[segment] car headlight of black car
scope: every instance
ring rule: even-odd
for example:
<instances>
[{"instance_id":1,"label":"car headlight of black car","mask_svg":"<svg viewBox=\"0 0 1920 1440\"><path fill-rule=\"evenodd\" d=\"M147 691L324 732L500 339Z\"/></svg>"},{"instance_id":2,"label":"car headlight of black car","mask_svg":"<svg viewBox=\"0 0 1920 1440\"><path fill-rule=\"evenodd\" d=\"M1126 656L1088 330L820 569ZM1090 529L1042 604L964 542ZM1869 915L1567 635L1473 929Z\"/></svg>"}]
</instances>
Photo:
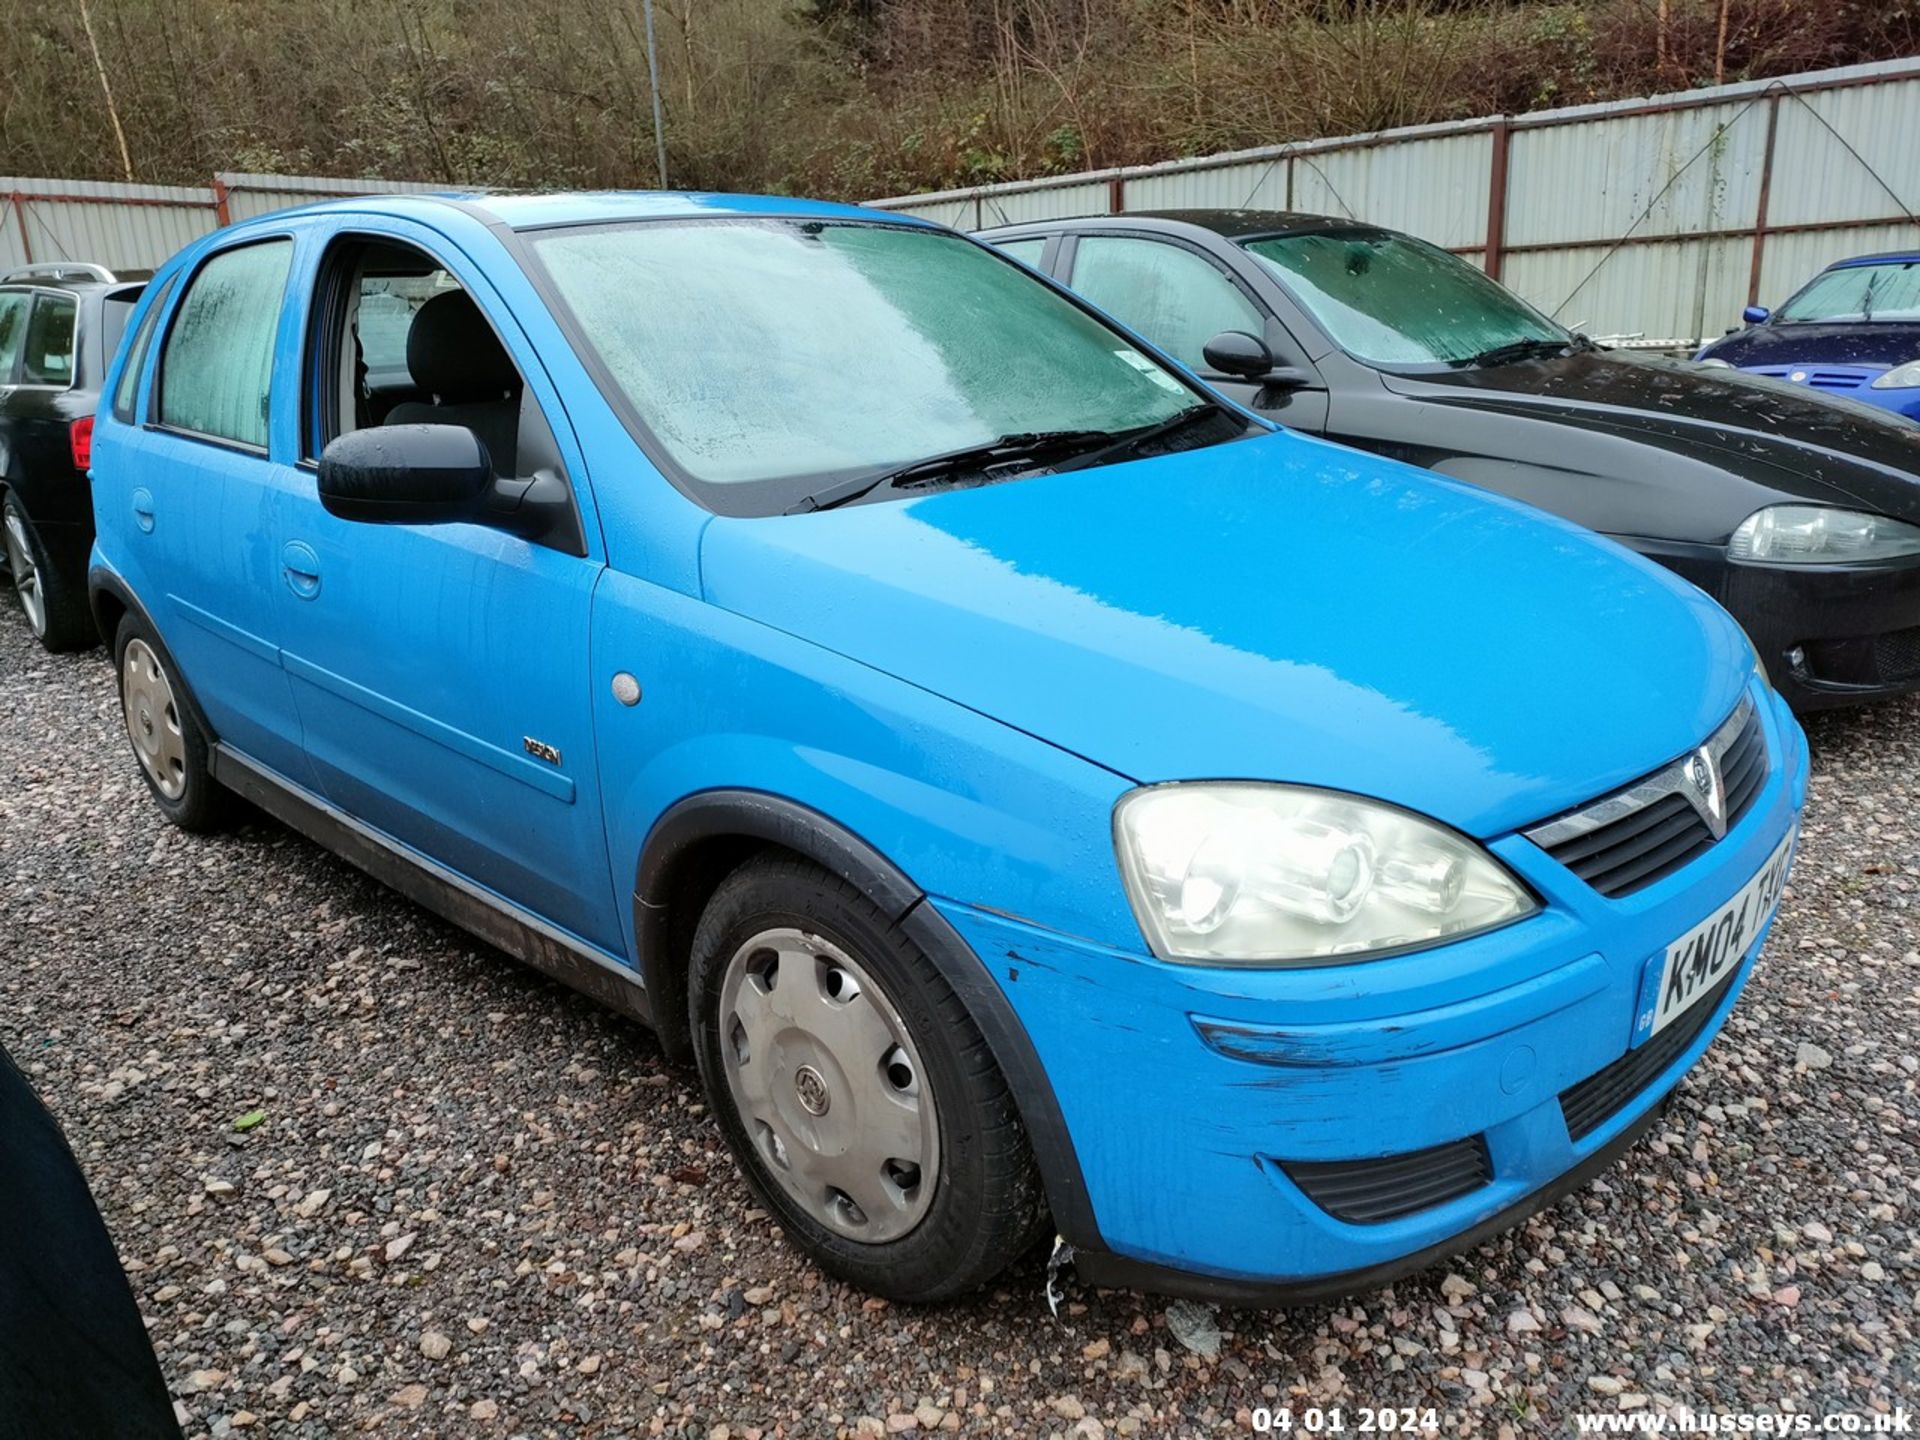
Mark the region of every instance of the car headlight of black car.
<instances>
[{"instance_id":1,"label":"car headlight of black car","mask_svg":"<svg viewBox=\"0 0 1920 1440\"><path fill-rule=\"evenodd\" d=\"M1162 959L1201 963L1281 966L1339 963L1430 946L1492 929L1536 911L1535 898L1483 847L1463 835L1397 807L1339 792L1277 783L1199 782L1147 786L1123 797L1115 811L1115 841L1128 894L1150 948Z\"/></svg>"},{"instance_id":2,"label":"car headlight of black car","mask_svg":"<svg viewBox=\"0 0 1920 1440\"><path fill-rule=\"evenodd\" d=\"M1764 508L1749 516L1734 530L1728 553L1733 560L1774 565L1872 563L1920 555L1920 526L1878 515L1823 506L1788 504Z\"/></svg>"}]
</instances>

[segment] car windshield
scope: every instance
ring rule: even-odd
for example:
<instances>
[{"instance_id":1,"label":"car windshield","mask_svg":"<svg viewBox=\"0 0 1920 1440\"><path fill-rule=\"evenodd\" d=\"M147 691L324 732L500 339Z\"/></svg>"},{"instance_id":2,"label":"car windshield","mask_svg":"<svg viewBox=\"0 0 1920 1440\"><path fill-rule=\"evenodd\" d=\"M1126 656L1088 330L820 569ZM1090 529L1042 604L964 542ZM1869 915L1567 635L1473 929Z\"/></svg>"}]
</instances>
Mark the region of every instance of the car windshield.
<instances>
[{"instance_id":1,"label":"car windshield","mask_svg":"<svg viewBox=\"0 0 1920 1440\"><path fill-rule=\"evenodd\" d=\"M1122 432L1165 422L1205 399L1109 328L988 247L943 230L892 223L745 219L638 222L535 232L532 246L613 389L703 502L727 514L775 514L826 485L1013 436L1060 432Z\"/></svg>"},{"instance_id":2,"label":"car windshield","mask_svg":"<svg viewBox=\"0 0 1920 1440\"><path fill-rule=\"evenodd\" d=\"M1892 321L1920 321L1920 262L1910 261L1845 266L1823 272L1780 308L1774 319L1784 323Z\"/></svg>"},{"instance_id":3,"label":"car windshield","mask_svg":"<svg viewBox=\"0 0 1920 1440\"><path fill-rule=\"evenodd\" d=\"M1365 228L1279 235L1242 242L1342 349L1363 362L1384 366L1463 364L1493 350L1534 341L1544 346L1570 343L1572 336L1474 267L1442 249L1410 237Z\"/></svg>"}]
</instances>

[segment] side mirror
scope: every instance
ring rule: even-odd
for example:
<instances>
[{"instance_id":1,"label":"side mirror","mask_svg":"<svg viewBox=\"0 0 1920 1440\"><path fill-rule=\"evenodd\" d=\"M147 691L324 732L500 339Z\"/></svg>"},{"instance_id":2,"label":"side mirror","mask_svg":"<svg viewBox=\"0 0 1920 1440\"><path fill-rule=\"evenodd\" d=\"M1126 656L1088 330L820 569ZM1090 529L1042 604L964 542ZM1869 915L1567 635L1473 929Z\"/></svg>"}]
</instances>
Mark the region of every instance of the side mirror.
<instances>
[{"instance_id":1,"label":"side mirror","mask_svg":"<svg viewBox=\"0 0 1920 1440\"><path fill-rule=\"evenodd\" d=\"M1202 349L1206 364L1219 373L1247 379L1262 379L1275 368L1274 356L1265 341L1249 333L1238 331L1225 331L1213 337Z\"/></svg>"},{"instance_id":2,"label":"side mirror","mask_svg":"<svg viewBox=\"0 0 1920 1440\"><path fill-rule=\"evenodd\" d=\"M1203 355L1207 365L1215 372L1282 388L1298 388L1312 384L1312 376L1297 367L1279 364L1265 341L1249 333L1238 331L1225 331L1215 336L1204 346Z\"/></svg>"},{"instance_id":3,"label":"side mirror","mask_svg":"<svg viewBox=\"0 0 1920 1440\"><path fill-rule=\"evenodd\" d=\"M1750 325L1757 325L1765 323L1770 317L1771 311L1765 306L1751 305L1744 308L1742 315L1743 320Z\"/></svg>"},{"instance_id":4,"label":"side mirror","mask_svg":"<svg viewBox=\"0 0 1920 1440\"><path fill-rule=\"evenodd\" d=\"M419 424L364 428L339 437L328 444L319 461L317 489L325 510L345 520L375 523L428 524L480 519L495 481L487 449L471 429L455 425Z\"/></svg>"}]
</instances>

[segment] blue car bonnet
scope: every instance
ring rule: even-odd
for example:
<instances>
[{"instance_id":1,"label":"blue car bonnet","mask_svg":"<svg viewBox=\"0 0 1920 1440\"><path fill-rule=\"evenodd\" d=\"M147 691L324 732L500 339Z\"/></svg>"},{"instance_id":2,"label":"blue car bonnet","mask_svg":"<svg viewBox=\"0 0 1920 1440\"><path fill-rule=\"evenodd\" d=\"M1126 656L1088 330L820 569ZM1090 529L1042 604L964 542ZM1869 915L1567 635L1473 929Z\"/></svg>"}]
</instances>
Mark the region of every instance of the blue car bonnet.
<instances>
[{"instance_id":1,"label":"blue car bonnet","mask_svg":"<svg viewBox=\"0 0 1920 1440\"><path fill-rule=\"evenodd\" d=\"M1403 805L1481 837L1507 831L1596 797L1696 745L1733 709L1752 662L1739 628L1702 592L1601 538L1523 506L1395 463L1285 433L1172 456L787 518L712 521L702 546L708 599L976 710L1142 783L1213 776L1288 780L1359 792Z\"/></svg>"}]
</instances>

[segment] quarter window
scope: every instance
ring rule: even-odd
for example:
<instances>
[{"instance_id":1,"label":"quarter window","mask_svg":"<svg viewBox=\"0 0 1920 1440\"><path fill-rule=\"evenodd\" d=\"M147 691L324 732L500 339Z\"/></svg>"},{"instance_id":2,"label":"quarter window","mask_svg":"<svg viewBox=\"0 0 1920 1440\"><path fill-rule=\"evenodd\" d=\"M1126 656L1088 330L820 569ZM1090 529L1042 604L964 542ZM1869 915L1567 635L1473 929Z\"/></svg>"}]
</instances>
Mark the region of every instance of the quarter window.
<instances>
[{"instance_id":1,"label":"quarter window","mask_svg":"<svg viewBox=\"0 0 1920 1440\"><path fill-rule=\"evenodd\" d=\"M1072 286L1080 294L1196 371L1207 371L1202 348L1224 330L1263 334L1263 321L1253 302L1215 264L1187 249L1160 241L1116 236L1081 237L1074 255Z\"/></svg>"},{"instance_id":2,"label":"quarter window","mask_svg":"<svg viewBox=\"0 0 1920 1440\"><path fill-rule=\"evenodd\" d=\"M161 362L160 421L167 427L266 448L274 344L293 246L283 239L218 253L203 266L188 288L168 335Z\"/></svg>"},{"instance_id":3,"label":"quarter window","mask_svg":"<svg viewBox=\"0 0 1920 1440\"><path fill-rule=\"evenodd\" d=\"M76 303L71 296L43 294L37 298L27 330L21 378L22 384L67 387L72 382L75 332Z\"/></svg>"},{"instance_id":4,"label":"quarter window","mask_svg":"<svg viewBox=\"0 0 1920 1440\"><path fill-rule=\"evenodd\" d=\"M119 421L130 423L134 420L134 408L141 374L156 326L169 297L173 281L171 276L154 297L134 336L116 386L113 403L113 413Z\"/></svg>"},{"instance_id":5,"label":"quarter window","mask_svg":"<svg viewBox=\"0 0 1920 1440\"><path fill-rule=\"evenodd\" d=\"M0 385L12 383L23 346L30 296L19 292L0 293Z\"/></svg>"},{"instance_id":6,"label":"quarter window","mask_svg":"<svg viewBox=\"0 0 1920 1440\"><path fill-rule=\"evenodd\" d=\"M1040 236L996 242L996 246L1001 252L1037 269L1040 265L1048 237Z\"/></svg>"}]
</instances>

